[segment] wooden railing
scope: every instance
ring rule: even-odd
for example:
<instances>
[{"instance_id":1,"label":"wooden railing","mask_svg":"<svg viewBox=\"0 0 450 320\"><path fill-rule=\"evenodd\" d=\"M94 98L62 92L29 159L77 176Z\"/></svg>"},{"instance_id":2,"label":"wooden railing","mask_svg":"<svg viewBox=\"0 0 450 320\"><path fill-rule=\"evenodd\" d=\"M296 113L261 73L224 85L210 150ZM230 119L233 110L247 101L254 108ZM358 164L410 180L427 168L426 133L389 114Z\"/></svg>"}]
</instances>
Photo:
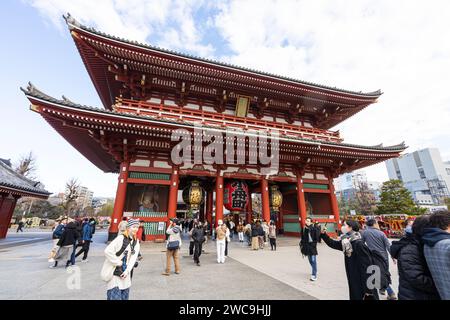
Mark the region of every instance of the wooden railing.
<instances>
[{"instance_id":1,"label":"wooden railing","mask_svg":"<svg viewBox=\"0 0 450 320\"><path fill-rule=\"evenodd\" d=\"M269 130L273 129L277 130L281 133L291 137L334 142L338 143L342 142L338 131L332 131L270 121L250 118L238 117L231 115L224 114L178 107L148 102L121 99L114 107L114 110L121 113L136 114L146 116L152 116L157 118L177 121L200 122L204 125L208 125L248 130Z\"/></svg>"}]
</instances>

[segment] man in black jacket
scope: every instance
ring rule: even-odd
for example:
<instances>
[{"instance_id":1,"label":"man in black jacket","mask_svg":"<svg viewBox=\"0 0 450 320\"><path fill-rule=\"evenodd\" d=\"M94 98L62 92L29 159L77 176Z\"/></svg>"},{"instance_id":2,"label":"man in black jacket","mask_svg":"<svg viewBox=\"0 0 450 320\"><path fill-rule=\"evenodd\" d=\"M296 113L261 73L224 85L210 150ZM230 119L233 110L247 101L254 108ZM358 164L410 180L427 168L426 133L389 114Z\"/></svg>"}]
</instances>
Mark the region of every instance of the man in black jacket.
<instances>
[{"instance_id":1,"label":"man in black jacket","mask_svg":"<svg viewBox=\"0 0 450 320\"><path fill-rule=\"evenodd\" d=\"M202 245L205 240L205 232L201 222L198 222L197 224L192 231L192 237L194 241L194 262L198 265L196 266L200 266L200 263L199 258L202 252Z\"/></svg>"},{"instance_id":2,"label":"man in black jacket","mask_svg":"<svg viewBox=\"0 0 450 320\"><path fill-rule=\"evenodd\" d=\"M393 258L397 259L398 272L399 276L399 287L398 296L399 300L440 300L440 297L427 264L424 254L423 244L421 238L425 228L429 226L429 216L420 216L414 220L412 226L408 224L405 229L405 236L397 241L393 241L390 248L390 252Z\"/></svg>"},{"instance_id":3,"label":"man in black jacket","mask_svg":"<svg viewBox=\"0 0 450 320\"><path fill-rule=\"evenodd\" d=\"M54 268L58 266L58 262L65 259L69 257L70 250L73 248L79 237L78 233L76 229L76 224L71 220L66 226L57 244L59 248L58 252L54 258L55 262L50 268ZM68 259L66 263L67 268L71 263L71 259Z\"/></svg>"},{"instance_id":4,"label":"man in black jacket","mask_svg":"<svg viewBox=\"0 0 450 320\"><path fill-rule=\"evenodd\" d=\"M306 218L305 222L305 226L302 231L301 236L300 244L300 249L303 256L307 256L310 264L312 268L312 274L310 280L315 282L317 279L317 254L318 256L317 247L317 243L320 238L320 229L316 225L312 223L311 218Z\"/></svg>"}]
</instances>

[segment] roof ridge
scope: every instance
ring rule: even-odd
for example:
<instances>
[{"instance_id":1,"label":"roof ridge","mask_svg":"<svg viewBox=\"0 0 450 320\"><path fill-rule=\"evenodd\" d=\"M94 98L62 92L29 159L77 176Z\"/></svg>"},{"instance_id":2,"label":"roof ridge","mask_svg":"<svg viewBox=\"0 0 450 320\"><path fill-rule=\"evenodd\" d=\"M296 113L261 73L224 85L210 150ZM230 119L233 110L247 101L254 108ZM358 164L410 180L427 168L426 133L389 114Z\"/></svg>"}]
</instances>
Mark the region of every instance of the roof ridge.
<instances>
[{"instance_id":1,"label":"roof ridge","mask_svg":"<svg viewBox=\"0 0 450 320\"><path fill-rule=\"evenodd\" d=\"M89 27L82 24L78 21L69 13L63 16L70 31L77 28L118 41L139 46L143 48L154 50L175 55L186 58L193 59L222 66L228 67L265 76L272 77L305 85L318 87L322 89L338 91L342 93L365 96L368 97L378 97L383 94L381 89L373 91L366 92L344 89L316 83L276 74L236 65L216 60L201 57L164 48L159 47L145 43L127 39L109 34L98 30L93 27Z\"/></svg>"},{"instance_id":2,"label":"roof ridge","mask_svg":"<svg viewBox=\"0 0 450 320\"><path fill-rule=\"evenodd\" d=\"M27 190L31 190L31 191L44 193L51 194L51 193L44 189L37 186L42 183L41 182L30 179L19 173L2 161L0 161L0 166L2 167L16 177L27 183L31 185L30 187L19 186L12 184L8 182L4 182L0 181L0 184L5 185L10 185L20 189Z\"/></svg>"}]
</instances>

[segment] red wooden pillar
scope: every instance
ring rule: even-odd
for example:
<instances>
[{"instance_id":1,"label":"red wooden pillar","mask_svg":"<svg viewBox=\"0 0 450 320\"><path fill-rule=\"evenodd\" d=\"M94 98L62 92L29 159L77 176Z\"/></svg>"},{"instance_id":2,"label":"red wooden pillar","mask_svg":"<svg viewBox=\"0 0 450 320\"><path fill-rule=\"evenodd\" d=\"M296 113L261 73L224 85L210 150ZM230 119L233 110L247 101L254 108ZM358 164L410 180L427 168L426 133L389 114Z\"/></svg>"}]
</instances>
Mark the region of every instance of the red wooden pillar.
<instances>
[{"instance_id":1,"label":"red wooden pillar","mask_svg":"<svg viewBox=\"0 0 450 320\"><path fill-rule=\"evenodd\" d=\"M268 184L268 180L262 177L261 182L261 188L262 208L262 218L265 222L270 221L270 209Z\"/></svg>"},{"instance_id":2,"label":"red wooden pillar","mask_svg":"<svg viewBox=\"0 0 450 320\"><path fill-rule=\"evenodd\" d=\"M4 238L6 237L9 225L15 208L17 200L19 197L13 196L12 198L8 198L8 197L7 193L6 195L2 196L2 198L0 206L0 239Z\"/></svg>"},{"instance_id":3,"label":"red wooden pillar","mask_svg":"<svg viewBox=\"0 0 450 320\"><path fill-rule=\"evenodd\" d=\"M338 204L335 192L335 190L333 182L333 178L330 174L329 179L330 201L331 203L332 213L334 217L335 221L337 225L337 230L339 230L341 226L340 227L339 218L340 220L339 209Z\"/></svg>"},{"instance_id":4,"label":"red wooden pillar","mask_svg":"<svg viewBox=\"0 0 450 320\"><path fill-rule=\"evenodd\" d=\"M168 210L168 219L171 219L176 218L177 202L178 198L178 194L179 176L178 169L177 167L173 167L172 173L171 175L170 184Z\"/></svg>"},{"instance_id":5,"label":"red wooden pillar","mask_svg":"<svg viewBox=\"0 0 450 320\"><path fill-rule=\"evenodd\" d=\"M305 225L305 221L307 217L306 207L306 203L305 199L303 182L302 177L302 173L298 171L297 176L297 198L299 214L301 227L302 229Z\"/></svg>"},{"instance_id":6,"label":"red wooden pillar","mask_svg":"<svg viewBox=\"0 0 450 320\"><path fill-rule=\"evenodd\" d=\"M249 191L249 201L247 206L246 223L250 223L252 219L252 192Z\"/></svg>"},{"instance_id":7,"label":"red wooden pillar","mask_svg":"<svg viewBox=\"0 0 450 320\"><path fill-rule=\"evenodd\" d=\"M212 190L208 190L206 197L206 222L207 220L210 226L211 226L212 222L213 201L213 192Z\"/></svg>"},{"instance_id":8,"label":"red wooden pillar","mask_svg":"<svg viewBox=\"0 0 450 320\"><path fill-rule=\"evenodd\" d=\"M128 175L129 166L129 162L123 161L120 166L120 171L118 179L118 184L115 201L113 212L111 219L111 223L109 231L108 241L113 240L116 236L118 232L118 224L121 222L126 198L126 191Z\"/></svg>"},{"instance_id":9,"label":"red wooden pillar","mask_svg":"<svg viewBox=\"0 0 450 320\"><path fill-rule=\"evenodd\" d=\"M277 214L277 216L278 218L276 222L276 226L277 230L282 229L283 229L283 210L282 206Z\"/></svg>"},{"instance_id":10,"label":"red wooden pillar","mask_svg":"<svg viewBox=\"0 0 450 320\"><path fill-rule=\"evenodd\" d=\"M216 179L216 208L215 225L217 228L218 224L218 220L223 220L223 196L224 196L223 192L224 187L223 183L224 181L223 176L220 175L220 171L219 169Z\"/></svg>"}]
</instances>

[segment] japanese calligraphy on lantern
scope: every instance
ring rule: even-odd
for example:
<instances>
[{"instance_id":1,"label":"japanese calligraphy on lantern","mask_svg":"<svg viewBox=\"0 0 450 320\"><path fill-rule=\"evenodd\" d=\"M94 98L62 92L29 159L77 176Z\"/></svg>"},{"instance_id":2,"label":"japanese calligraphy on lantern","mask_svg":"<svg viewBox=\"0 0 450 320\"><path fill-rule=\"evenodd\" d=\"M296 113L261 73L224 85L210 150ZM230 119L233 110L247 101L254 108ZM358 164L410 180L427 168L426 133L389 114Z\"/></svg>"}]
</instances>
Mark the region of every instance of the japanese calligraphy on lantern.
<instances>
[{"instance_id":1,"label":"japanese calligraphy on lantern","mask_svg":"<svg viewBox=\"0 0 450 320\"><path fill-rule=\"evenodd\" d=\"M248 187L246 183L242 181L237 180L227 183L224 190L224 207L233 212L237 212L244 211L248 204L249 196Z\"/></svg>"}]
</instances>

